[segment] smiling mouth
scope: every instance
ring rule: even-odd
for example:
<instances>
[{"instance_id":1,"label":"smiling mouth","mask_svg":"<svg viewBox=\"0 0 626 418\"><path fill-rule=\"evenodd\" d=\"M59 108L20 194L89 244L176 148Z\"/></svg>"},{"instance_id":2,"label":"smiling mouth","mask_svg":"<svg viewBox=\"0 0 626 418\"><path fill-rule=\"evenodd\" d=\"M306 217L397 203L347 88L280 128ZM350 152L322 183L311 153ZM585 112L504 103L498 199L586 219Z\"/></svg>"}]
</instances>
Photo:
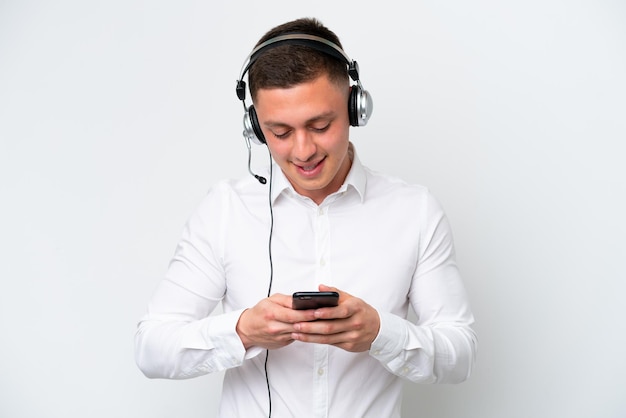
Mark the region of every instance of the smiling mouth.
<instances>
[{"instance_id":1,"label":"smiling mouth","mask_svg":"<svg viewBox=\"0 0 626 418\"><path fill-rule=\"evenodd\" d=\"M325 160L324 158L314 163L310 163L306 165L302 165L296 164L299 170L300 170L306 173L311 173L313 172L320 167L321 163Z\"/></svg>"}]
</instances>

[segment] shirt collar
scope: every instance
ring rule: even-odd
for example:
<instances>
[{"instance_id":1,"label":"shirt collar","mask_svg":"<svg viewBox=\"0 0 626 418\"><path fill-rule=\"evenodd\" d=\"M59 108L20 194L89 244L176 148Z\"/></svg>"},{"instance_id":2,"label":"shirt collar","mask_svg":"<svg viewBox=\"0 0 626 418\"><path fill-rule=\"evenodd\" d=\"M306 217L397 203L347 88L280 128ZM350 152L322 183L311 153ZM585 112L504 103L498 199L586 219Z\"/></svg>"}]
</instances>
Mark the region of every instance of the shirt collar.
<instances>
[{"instance_id":1,"label":"shirt collar","mask_svg":"<svg viewBox=\"0 0 626 418\"><path fill-rule=\"evenodd\" d=\"M343 184L336 193L344 192L351 188L357 192L362 203L364 198L366 185L366 175L365 170L357 154L355 147L350 142L348 151L351 155L352 163L350 170ZM272 202L275 203L277 198L285 192L293 193L295 195L299 195L293 187L278 165L272 159L272 174L271 178L272 184Z\"/></svg>"}]
</instances>

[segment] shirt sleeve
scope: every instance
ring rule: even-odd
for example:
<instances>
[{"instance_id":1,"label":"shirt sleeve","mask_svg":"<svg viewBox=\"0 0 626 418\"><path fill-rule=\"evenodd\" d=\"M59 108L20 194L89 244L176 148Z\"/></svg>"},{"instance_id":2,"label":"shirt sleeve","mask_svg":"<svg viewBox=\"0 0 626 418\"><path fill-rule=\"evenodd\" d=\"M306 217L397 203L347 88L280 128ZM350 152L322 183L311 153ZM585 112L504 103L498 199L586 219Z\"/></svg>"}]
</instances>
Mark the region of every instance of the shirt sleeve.
<instances>
[{"instance_id":1,"label":"shirt sleeve","mask_svg":"<svg viewBox=\"0 0 626 418\"><path fill-rule=\"evenodd\" d=\"M135 337L135 360L140 369L147 377L183 379L239 366L244 360L262 351L253 349L246 351L236 331L236 326L243 309L220 314L212 314L225 293L225 276L219 254L215 250L224 232L221 226L224 222L210 222L211 219L224 219L228 214L222 199L215 198L219 191L212 190L206 197L187 223L165 277L158 286L149 304L147 313L139 322Z\"/></svg>"},{"instance_id":2,"label":"shirt sleeve","mask_svg":"<svg viewBox=\"0 0 626 418\"><path fill-rule=\"evenodd\" d=\"M427 219L421 232L417 266L412 281L409 299L416 316L415 323L389 312L379 312L381 325L379 332L370 349L370 355L379 360L390 372L414 382L429 383L458 383L467 379L471 373L475 359L477 340L476 335L471 326L474 320L463 284L456 264L453 240L450 225L439 203L430 194L420 213Z\"/></svg>"}]
</instances>

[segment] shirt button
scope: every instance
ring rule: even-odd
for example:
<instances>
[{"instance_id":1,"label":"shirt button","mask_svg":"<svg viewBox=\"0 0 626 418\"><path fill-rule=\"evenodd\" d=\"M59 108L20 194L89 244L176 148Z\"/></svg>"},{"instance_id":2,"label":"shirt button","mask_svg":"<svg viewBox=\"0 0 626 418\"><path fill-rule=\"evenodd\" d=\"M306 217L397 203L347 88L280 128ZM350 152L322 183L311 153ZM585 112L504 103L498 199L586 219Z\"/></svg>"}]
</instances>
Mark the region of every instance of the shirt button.
<instances>
[{"instance_id":1,"label":"shirt button","mask_svg":"<svg viewBox=\"0 0 626 418\"><path fill-rule=\"evenodd\" d=\"M374 350L374 355L380 355L380 350L376 350L375 352Z\"/></svg>"},{"instance_id":2,"label":"shirt button","mask_svg":"<svg viewBox=\"0 0 626 418\"><path fill-rule=\"evenodd\" d=\"M324 370L323 368L319 368L317 372L319 376L322 376L324 374Z\"/></svg>"},{"instance_id":3,"label":"shirt button","mask_svg":"<svg viewBox=\"0 0 626 418\"><path fill-rule=\"evenodd\" d=\"M320 260L320 266L325 266L326 264L325 259L323 258L321 259Z\"/></svg>"},{"instance_id":4,"label":"shirt button","mask_svg":"<svg viewBox=\"0 0 626 418\"><path fill-rule=\"evenodd\" d=\"M322 216L323 214L324 216L324 208L321 208L321 206L318 210L318 215Z\"/></svg>"}]
</instances>

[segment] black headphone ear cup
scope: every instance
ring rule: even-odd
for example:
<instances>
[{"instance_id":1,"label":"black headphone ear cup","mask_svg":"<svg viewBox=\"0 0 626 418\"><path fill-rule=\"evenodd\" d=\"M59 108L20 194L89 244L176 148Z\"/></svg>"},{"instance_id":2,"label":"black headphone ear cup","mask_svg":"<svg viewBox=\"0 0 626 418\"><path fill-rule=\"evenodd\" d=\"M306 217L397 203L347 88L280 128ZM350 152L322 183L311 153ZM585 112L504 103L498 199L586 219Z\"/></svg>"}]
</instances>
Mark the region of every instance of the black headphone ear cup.
<instances>
[{"instance_id":1,"label":"black headphone ear cup","mask_svg":"<svg viewBox=\"0 0 626 418\"><path fill-rule=\"evenodd\" d=\"M357 85L352 85L348 103L348 108L350 125L357 127L366 125L372 113L373 108L373 104L368 92L361 89L361 87Z\"/></svg>"},{"instance_id":2,"label":"black headphone ear cup","mask_svg":"<svg viewBox=\"0 0 626 418\"><path fill-rule=\"evenodd\" d=\"M360 87L356 86L352 86L351 89L349 98L348 103L349 121L351 126L358 126L358 114L357 107L358 95L360 92Z\"/></svg>"},{"instance_id":3,"label":"black headphone ear cup","mask_svg":"<svg viewBox=\"0 0 626 418\"><path fill-rule=\"evenodd\" d=\"M243 133L244 137L250 140L256 144L260 145L267 144L263 134L253 105L251 105L248 110L244 115L244 121L243 119L244 129Z\"/></svg>"}]
</instances>

